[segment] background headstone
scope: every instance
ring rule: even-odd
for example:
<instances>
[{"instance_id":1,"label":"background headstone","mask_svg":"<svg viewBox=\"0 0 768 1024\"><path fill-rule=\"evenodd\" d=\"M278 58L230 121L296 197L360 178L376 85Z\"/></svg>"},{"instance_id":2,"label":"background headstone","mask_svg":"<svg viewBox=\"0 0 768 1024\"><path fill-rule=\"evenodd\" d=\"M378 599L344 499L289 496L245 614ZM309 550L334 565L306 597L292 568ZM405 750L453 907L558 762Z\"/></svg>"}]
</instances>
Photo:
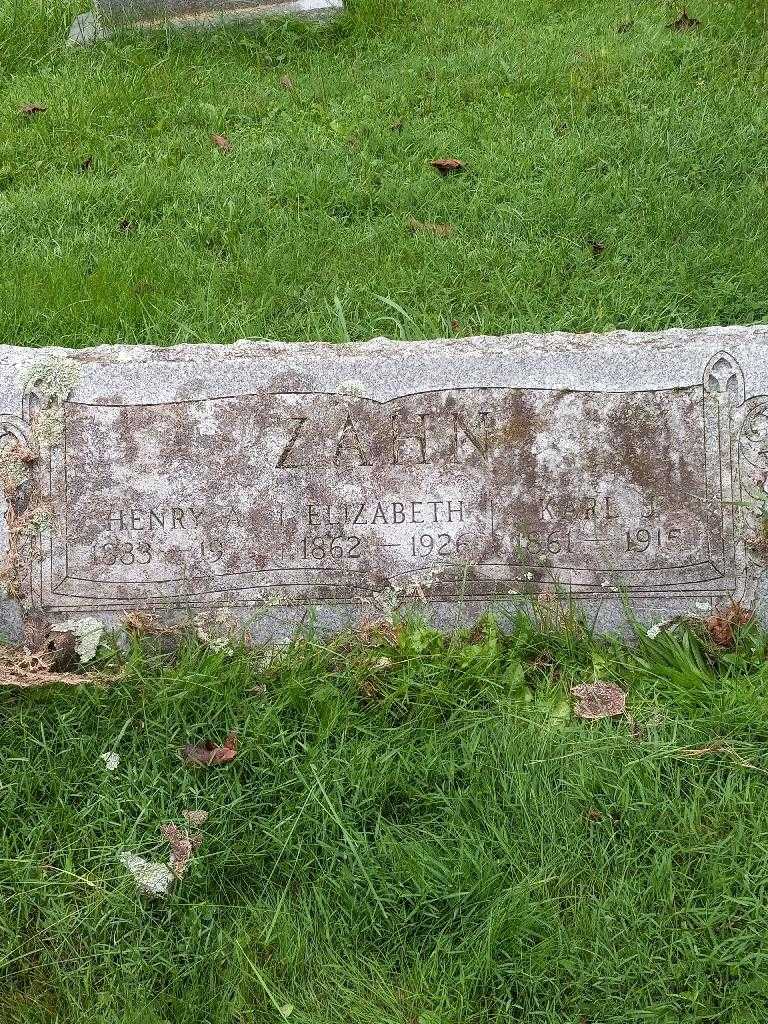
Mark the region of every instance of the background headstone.
<instances>
[{"instance_id":1,"label":"background headstone","mask_svg":"<svg viewBox=\"0 0 768 1024\"><path fill-rule=\"evenodd\" d=\"M225 24L249 22L272 16L315 18L327 17L343 10L343 0L94 0L94 11L79 15L71 25L68 41L71 45L89 44L108 37L116 30L127 27L142 29L154 29L165 26L180 28L207 28Z\"/></svg>"},{"instance_id":2,"label":"background headstone","mask_svg":"<svg viewBox=\"0 0 768 1024\"><path fill-rule=\"evenodd\" d=\"M624 621L627 611L648 623L680 614L703 614L736 600L765 611L765 572L768 556L768 327L731 328L641 334L519 336L407 343L383 340L347 345L252 343L155 348L114 346L83 350L0 348L0 459L6 508L2 576L6 624L31 616L51 621L92 616L116 623L138 608L164 620L225 614L248 623L255 635L288 634L310 617L329 629L379 615L383 603L415 598L436 623L450 624L536 600L576 602L607 628Z\"/></svg>"}]
</instances>

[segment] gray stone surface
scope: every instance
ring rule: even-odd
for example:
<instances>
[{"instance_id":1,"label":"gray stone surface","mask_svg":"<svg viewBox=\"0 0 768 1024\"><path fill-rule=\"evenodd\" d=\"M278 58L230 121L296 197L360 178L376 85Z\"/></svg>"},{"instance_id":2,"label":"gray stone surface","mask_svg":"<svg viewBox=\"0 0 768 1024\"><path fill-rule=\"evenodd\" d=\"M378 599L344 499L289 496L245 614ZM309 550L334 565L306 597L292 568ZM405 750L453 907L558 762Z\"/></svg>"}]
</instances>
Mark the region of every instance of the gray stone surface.
<instances>
[{"instance_id":1,"label":"gray stone surface","mask_svg":"<svg viewBox=\"0 0 768 1024\"><path fill-rule=\"evenodd\" d=\"M253 22L268 17L294 17L321 19L343 11L343 0L273 0L266 2L239 0L127 0L97 0L94 13L85 13L76 17L71 26L68 37L68 45L86 45L108 38L121 29L128 27L141 30L155 30L161 28L188 29L206 29L225 25Z\"/></svg>"},{"instance_id":2,"label":"gray stone surface","mask_svg":"<svg viewBox=\"0 0 768 1024\"><path fill-rule=\"evenodd\" d=\"M0 422L6 519L2 537L5 622L11 631L22 617L51 621L92 615L115 623L138 608L165 620L227 618L246 623L258 637L284 636L309 619L331 628L372 617L411 594L440 625L471 620L490 607L502 613L531 600L578 602L605 627L616 626L628 610L644 622L705 611L737 599L766 611L763 581L768 549L763 517L768 488L768 327L731 328L645 334L514 336L404 343L381 339L354 345L238 342L231 346L107 347L71 351L0 347Z\"/></svg>"}]
</instances>

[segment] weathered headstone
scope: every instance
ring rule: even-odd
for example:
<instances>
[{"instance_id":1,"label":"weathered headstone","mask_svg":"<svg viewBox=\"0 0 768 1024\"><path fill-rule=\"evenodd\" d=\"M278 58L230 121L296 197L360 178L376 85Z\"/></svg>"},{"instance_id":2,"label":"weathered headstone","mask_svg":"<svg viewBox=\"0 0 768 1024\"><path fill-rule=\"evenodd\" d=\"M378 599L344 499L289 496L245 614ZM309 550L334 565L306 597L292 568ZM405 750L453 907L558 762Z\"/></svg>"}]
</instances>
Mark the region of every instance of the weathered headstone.
<instances>
[{"instance_id":1,"label":"weathered headstone","mask_svg":"<svg viewBox=\"0 0 768 1024\"><path fill-rule=\"evenodd\" d=\"M343 0L94 0L94 12L79 15L71 25L68 41L70 45L83 45L107 38L120 28L151 29L166 27L195 29L250 22L273 16L312 18L323 18L343 11Z\"/></svg>"},{"instance_id":2,"label":"weathered headstone","mask_svg":"<svg viewBox=\"0 0 768 1024\"><path fill-rule=\"evenodd\" d=\"M581 603L608 628L622 621L627 610L646 622L682 613L699 614L733 600L765 606L762 584L768 553L768 327L636 334L519 336L409 343L382 340L350 345L248 343L157 348L118 346L83 350L0 348L0 425L6 510L3 611L9 629L24 616L54 620L88 615L115 622L138 608L166 620L223 613L249 623L256 636L287 635L308 618L332 628L375 616L383 596L415 594L433 620L444 625L541 597Z\"/></svg>"}]
</instances>

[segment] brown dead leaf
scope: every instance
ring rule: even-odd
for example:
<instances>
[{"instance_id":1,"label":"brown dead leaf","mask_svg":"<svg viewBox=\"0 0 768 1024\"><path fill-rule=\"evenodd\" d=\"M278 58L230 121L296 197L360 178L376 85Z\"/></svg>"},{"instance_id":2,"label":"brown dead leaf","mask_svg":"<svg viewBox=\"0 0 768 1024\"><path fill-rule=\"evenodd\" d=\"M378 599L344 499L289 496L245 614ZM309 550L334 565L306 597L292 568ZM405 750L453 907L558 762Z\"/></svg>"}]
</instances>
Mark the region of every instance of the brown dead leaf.
<instances>
[{"instance_id":1,"label":"brown dead leaf","mask_svg":"<svg viewBox=\"0 0 768 1024\"><path fill-rule=\"evenodd\" d=\"M626 708L626 693L612 684L600 682L586 684L582 684L572 688L570 693L578 699L573 711L576 717L586 720L596 720L623 715Z\"/></svg>"},{"instance_id":2,"label":"brown dead leaf","mask_svg":"<svg viewBox=\"0 0 768 1024\"><path fill-rule=\"evenodd\" d=\"M30 118L46 112L48 107L35 103L24 104L20 109L20 113L24 116Z\"/></svg>"},{"instance_id":3,"label":"brown dead leaf","mask_svg":"<svg viewBox=\"0 0 768 1024\"><path fill-rule=\"evenodd\" d=\"M437 237L446 238L451 236L455 230L453 225L441 223L423 222L411 217L408 222L408 230L413 234L424 233L433 235Z\"/></svg>"},{"instance_id":4,"label":"brown dead leaf","mask_svg":"<svg viewBox=\"0 0 768 1024\"><path fill-rule=\"evenodd\" d=\"M463 161L453 158L443 158L431 161L431 165L440 175L444 177L461 172L465 170L465 165Z\"/></svg>"},{"instance_id":5,"label":"brown dead leaf","mask_svg":"<svg viewBox=\"0 0 768 1024\"><path fill-rule=\"evenodd\" d=\"M394 624L390 619L380 618L366 621L358 629L358 637L365 645L376 646L384 644L397 647L402 635L402 628Z\"/></svg>"},{"instance_id":6,"label":"brown dead leaf","mask_svg":"<svg viewBox=\"0 0 768 1024\"><path fill-rule=\"evenodd\" d=\"M291 90L294 88L294 84L293 80L290 76L286 74L281 77L280 82L281 87L286 90Z\"/></svg>"},{"instance_id":7,"label":"brown dead leaf","mask_svg":"<svg viewBox=\"0 0 768 1024\"><path fill-rule=\"evenodd\" d=\"M227 154L232 151L232 145L228 138L221 134L214 134L212 137L212 142L222 153Z\"/></svg>"},{"instance_id":8,"label":"brown dead leaf","mask_svg":"<svg viewBox=\"0 0 768 1024\"><path fill-rule=\"evenodd\" d=\"M225 740L222 745L217 745L210 741L205 741L200 744L188 744L182 748L182 756L187 763L206 767L226 764L234 760L236 754L237 738L235 733L231 733Z\"/></svg>"},{"instance_id":9,"label":"brown dead leaf","mask_svg":"<svg viewBox=\"0 0 768 1024\"><path fill-rule=\"evenodd\" d=\"M179 634L178 627L163 625L150 614L135 609L124 616L123 625L127 633L135 636L162 637L173 637Z\"/></svg>"},{"instance_id":10,"label":"brown dead leaf","mask_svg":"<svg viewBox=\"0 0 768 1024\"><path fill-rule=\"evenodd\" d=\"M202 834L198 832L192 833L180 828L173 823L168 823L160 828L161 835L170 843L171 852L169 866L177 880L183 877L195 852L200 846L202 842Z\"/></svg>"},{"instance_id":11,"label":"brown dead leaf","mask_svg":"<svg viewBox=\"0 0 768 1024\"><path fill-rule=\"evenodd\" d=\"M79 168L82 173L85 173L93 169L94 163L93 157L89 156L81 163Z\"/></svg>"},{"instance_id":12,"label":"brown dead leaf","mask_svg":"<svg viewBox=\"0 0 768 1024\"><path fill-rule=\"evenodd\" d=\"M588 239L587 244L590 248L594 256L602 256L605 250L605 245L602 241L590 239Z\"/></svg>"},{"instance_id":13,"label":"brown dead leaf","mask_svg":"<svg viewBox=\"0 0 768 1024\"><path fill-rule=\"evenodd\" d=\"M450 324L451 330L454 335L459 335L462 330L461 325L458 320L453 319Z\"/></svg>"},{"instance_id":14,"label":"brown dead leaf","mask_svg":"<svg viewBox=\"0 0 768 1024\"><path fill-rule=\"evenodd\" d=\"M701 27L701 21L695 18L690 17L685 7L680 16L667 27L673 30L680 32L695 31Z\"/></svg>"},{"instance_id":15,"label":"brown dead leaf","mask_svg":"<svg viewBox=\"0 0 768 1024\"><path fill-rule=\"evenodd\" d=\"M603 813L594 808L589 808L585 813L585 817L587 821L595 823L602 821L604 817Z\"/></svg>"},{"instance_id":16,"label":"brown dead leaf","mask_svg":"<svg viewBox=\"0 0 768 1024\"><path fill-rule=\"evenodd\" d=\"M704 625L710 638L719 646L725 648L733 648L738 632L751 621L753 614L735 601L725 609L718 609L710 616L704 620Z\"/></svg>"},{"instance_id":17,"label":"brown dead leaf","mask_svg":"<svg viewBox=\"0 0 768 1024\"><path fill-rule=\"evenodd\" d=\"M155 624L152 616L147 613L135 610L125 615L123 622L124 627L127 632L135 635L139 635L152 632Z\"/></svg>"},{"instance_id":18,"label":"brown dead leaf","mask_svg":"<svg viewBox=\"0 0 768 1024\"><path fill-rule=\"evenodd\" d=\"M119 230L124 233L128 233L132 232L136 229L136 225L132 222L127 219L124 219L119 222L118 226Z\"/></svg>"}]
</instances>

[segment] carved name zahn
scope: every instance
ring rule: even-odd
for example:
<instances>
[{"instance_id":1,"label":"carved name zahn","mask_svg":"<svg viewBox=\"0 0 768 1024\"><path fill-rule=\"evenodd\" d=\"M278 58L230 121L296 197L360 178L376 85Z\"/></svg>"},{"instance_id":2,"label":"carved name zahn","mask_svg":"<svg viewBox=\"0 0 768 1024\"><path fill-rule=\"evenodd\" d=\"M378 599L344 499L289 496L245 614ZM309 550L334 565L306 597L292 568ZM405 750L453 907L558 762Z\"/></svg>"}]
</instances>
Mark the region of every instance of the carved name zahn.
<instances>
[{"instance_id":1,"label":"carved name zahn","mask_svg":"<svg viewBox=\"0 0 768 1024\"><path fill-rule=\"evenodd\" d=\"M489 412L450 411L403 413L383 413L364 419L347 411L342 416L340 424L321 420L314 423L308 415L291 418L287 439L275 464L279 469L298 469L317 464L318 459L336 464L349 463L367 466L387 464L393 466L422 465L437 461L459 462L468 459L486 459L499 437Z\"/></svg>"}]
</instances>

